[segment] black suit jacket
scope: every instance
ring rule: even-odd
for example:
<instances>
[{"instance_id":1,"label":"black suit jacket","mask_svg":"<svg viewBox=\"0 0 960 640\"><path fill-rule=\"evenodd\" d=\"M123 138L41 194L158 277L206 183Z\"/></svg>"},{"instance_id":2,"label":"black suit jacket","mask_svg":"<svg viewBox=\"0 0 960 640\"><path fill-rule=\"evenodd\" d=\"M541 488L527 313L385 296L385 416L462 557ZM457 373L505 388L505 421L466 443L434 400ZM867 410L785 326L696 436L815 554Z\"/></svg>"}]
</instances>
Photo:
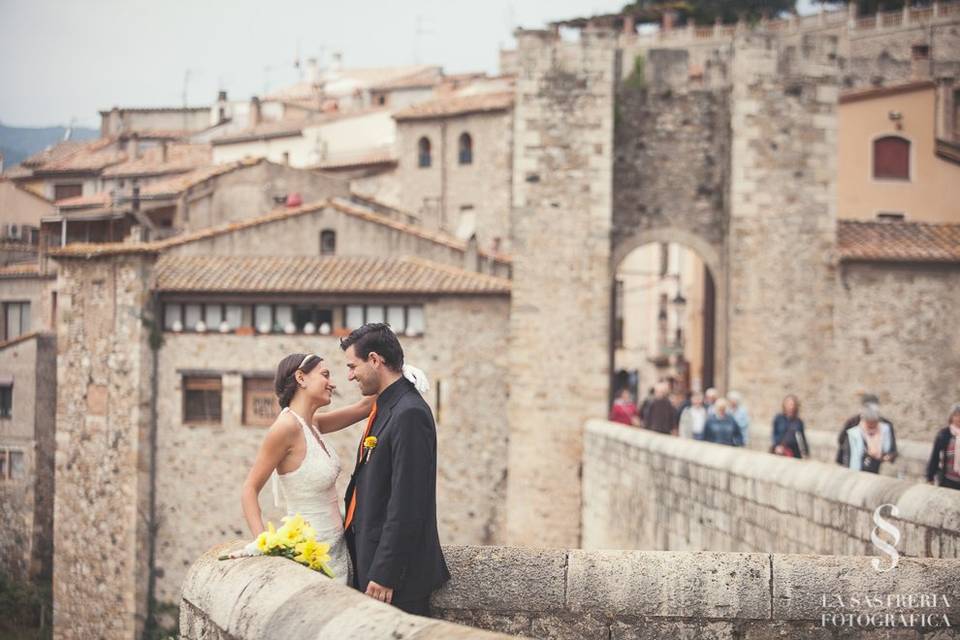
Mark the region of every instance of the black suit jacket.
<instances>
[{"instance_id":1,"label":"black suit jacket","mask_svg":"<svg viewBox=\"0 0 960 640\"><path fill-rule=\"evenodd\" d=\"M347 506L355 490L357 502L351 526L345 533L354 567L354 587L365 592L369 580L394 590L393 602L404 602L427 597L450 577L441 549L437 529L436 500L437 453L435 424L430 408L409 381L401 377L381 393L377 400L377 415L369 433L379 439L368 459L365 454L356 467L345 495Z\"/></svg>"}]
</instances>

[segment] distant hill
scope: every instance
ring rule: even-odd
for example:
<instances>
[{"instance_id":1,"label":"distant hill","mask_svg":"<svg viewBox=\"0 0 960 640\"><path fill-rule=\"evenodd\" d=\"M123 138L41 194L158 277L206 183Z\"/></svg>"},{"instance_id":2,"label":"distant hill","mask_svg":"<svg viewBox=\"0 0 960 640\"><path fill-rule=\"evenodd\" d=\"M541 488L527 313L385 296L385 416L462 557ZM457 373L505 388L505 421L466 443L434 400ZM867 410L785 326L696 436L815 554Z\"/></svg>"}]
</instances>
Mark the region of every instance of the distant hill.
<instances>
[{"instance_id":1,"label":"distant hill","mask_svg":"<svg viewBox=\"0 0 960 640\"><path fill-rule=\"evenodd\" d=\"M10 127L0 124L0 151L4 157L4 167L9 168L19 163L27 157L63 140L66 129L62 127L31 128L27 127ZM85 128L72 128L71 140L83 140L97 138L100 130Z\"/></svg>"}]
</instances>

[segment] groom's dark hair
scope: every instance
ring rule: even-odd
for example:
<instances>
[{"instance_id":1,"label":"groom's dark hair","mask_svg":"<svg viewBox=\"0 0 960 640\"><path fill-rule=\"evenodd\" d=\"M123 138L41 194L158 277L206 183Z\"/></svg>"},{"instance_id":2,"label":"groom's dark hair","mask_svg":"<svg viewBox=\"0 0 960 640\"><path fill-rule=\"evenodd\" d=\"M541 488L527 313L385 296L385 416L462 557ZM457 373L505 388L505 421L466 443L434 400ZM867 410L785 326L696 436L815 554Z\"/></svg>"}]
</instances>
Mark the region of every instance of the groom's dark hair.
<instances>
[{"instance_id":1,"label":"groom's dark hair","mask_svg":"<svg viewBox=\"0 0 960 640\"><path fill-rule=\"evenodd\" d=\"M379 354L389 369L400 373L404 363L404 357L402 348L396 335L388 324L382 323L368 323L353 331L349 336L341 339L340 344L342 350L346 351L350 346L354 346L356 356L365 361L372 352Z\"/></svg>"}]
</instances>

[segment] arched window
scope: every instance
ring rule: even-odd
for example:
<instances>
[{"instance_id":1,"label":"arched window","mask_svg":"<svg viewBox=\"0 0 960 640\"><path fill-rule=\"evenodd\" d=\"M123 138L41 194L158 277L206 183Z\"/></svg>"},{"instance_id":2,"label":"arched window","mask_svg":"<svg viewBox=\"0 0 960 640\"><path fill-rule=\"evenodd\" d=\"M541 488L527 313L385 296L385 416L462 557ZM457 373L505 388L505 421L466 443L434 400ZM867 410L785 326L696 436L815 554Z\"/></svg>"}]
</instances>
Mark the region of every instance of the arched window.
<instances>
[{"instance_id":1,"label":"arched window","mask_svg":"<svg viewBox=\"0 0 960 640\"><path fill-rule=\"evenodd\" d=\"M418 143L418 166L422 168L430 167L432 162L431 151L431 145L430 140L426 137L421 137Z\"/></svg>"},{"instance_id":2,"label":"arched window","mask_svg":"<svg viewBox=\"0 0 960 640\"><path fill-rule=\"evenodd\" d=\"M459 165L467 165L472 164L473 156L472 139L469 133L463 132L459 138L458 149Z\"/></svg>"},{"instance_id":3,"label":"arched window","mask_svg":"<svg viewBox=\"0 0 960 640\"><path fill-rule=\"evenodd\" d=\"M897 136L884 136L873 141L873 175L875 179L910 180L910 140Z\"/></svg>"},{"instance_id":4,"label":"arched window","mask_svg":"<svg viewBox=\"0 0 960 640\"><path fill-rule=\"evenodd\" d=\"M336 251L336 231L329 229L321 231L320 238L320 256L334 255Z\"/></svg>"}]
</instances>

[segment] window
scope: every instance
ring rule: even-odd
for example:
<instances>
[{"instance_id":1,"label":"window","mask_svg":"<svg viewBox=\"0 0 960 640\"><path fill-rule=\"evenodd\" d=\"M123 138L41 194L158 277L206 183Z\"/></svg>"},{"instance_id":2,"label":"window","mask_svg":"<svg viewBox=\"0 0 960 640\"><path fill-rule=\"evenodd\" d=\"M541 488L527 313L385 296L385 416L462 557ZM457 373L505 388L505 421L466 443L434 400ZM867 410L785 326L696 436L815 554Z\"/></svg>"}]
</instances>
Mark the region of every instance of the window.
<instances>
[{"instance_id":1,"label":"window","mask_svg":"<svg viewBox=\"0 0 960 640\"><path fill-rule=\"evenodd\" d=\"M223 307L219 304L207 304L205 307L205 323L209 331L210 330L218 330L220 325L223 320Z\"/></svg>"},{"instance_id":2,"label":"window","mask_svg":"<svg viewBox=\"0 0 960 640\"><path fill-rule=\"evenodd\" d=\"M910 141L898 136L885 136L875 140L873 144L873 174L876 179L910 180Z\"/></svg>"},{"instance_id":3,"label":"window","mask_svg":"<svg viewBox=\"0 0 960 640\"><path fill-rule=\"evenodd\" d=\"M320 331L321 327L325 324L327 330L331 329L333 325L333 311L329 308L325 308L309 305L299 305L293 307L293 320L298 333L312 333ZM311 331L307 331L307 324L311 325Z\"/></svg>"},{"instance_id":4,"label":"window","mask_svg":"<svg viewBox=\"0 0 960 640\"><path fill-rule=\"evenodd\" d=\"M25 466L24 451L13 449L0 448L0 481L9 480L19 480L25 478Z\"/></svg>"},{"instance_id":5,"label":"window","mask_svg":"<svg viewBox=\"0 0 960 640\"><path fill-rule=\"evenodd\" d=\"M373 305L367 306L365 322L367 323L381 323L385 322L385 310L383 306L377 305Z\"/></svg>"},{"instance_id":6,"label":"window","mask_svg":"<svg viewBox=\"0 0 960 640\"><path fill-rule=\"evenodd\" d=\"M199 304L187 304L184 308L184 325L187 330L195 330L197 325L202 319L203 306Z\"/></svg>"},{"instance_id":7,"label":"window","mask_svg":"<svg viewBox=\"0 0 960 640\"><path fill-rule=\"evenodd\" d=\"M431 143L427 137L421 137L418 143L418 166L422 168L426 168L430 167L432 163L431 150Z\"/></svg>"},{"instance_id":8,"label":"window","mask_svg":"<svg viewBox=\"0 0 960 640\"><path fill-rule=\"evenodd\" d=\"M912 59L917 60L928 60L930 57L930 47L927 45L913 45L911 48L912 55Z\"/></svg>"},{"instance_id":9,"label":"window","mask_svg":"<svg viewBox=\"0 0 960 640\"><path fill-rule=\"evenodd\" d=\"M349 305L346 307L345 318L345 328L350 329L354 329L358 328L364 324L364 309L362 305Z\"/></svg>"},{"instance_id":10,"label":"window","mask_svg":"<svg viewBox=\"0 0 960 640\"><path fill-rule=\"evenodd\" d=\"M70 184L60 184L54 185L54 200L57 201L68 198L76 197L82 195L82 183L72 183Z\"/></svg>"},{"instance_id":11,"label":"window","mask_svg":"<svg viewBox=\"0 0 960 640\"><path fill-rule=\"evenodd\" d=\"M221 406L222 384L220 377L184 376L183 381L183 418L185 423L221 423Z\"/></svg>"},{"instance_id":12,"label":"window","mask_svg":"<svg viewBox=\"0 0 960 640\"><path fill-rule=\"evenodd\" d=\"M336 233L334 230L326 229L321 232L320 237L320 256L334 255L336 251Z\"/></svg>"},{"instance_id":13,"label":"window","mask_svg":"<svg viewBox=\"0 0 960 640\"><path fill-rule=\"evenodd\" d=\"M396 333L401 334L405 331L406 326L405 319L405 308L402 306L389 306L387 309L387 322Z\"/></svg>"},{"instance_id":14,"label":"window","mask_svg":"<svg viewBox=\"0 0 960 640\"><path fill-rule=\"evenodd\" d=\"M271 305L267 304L259 304L254 306L254 327L261 333L269 333L272 329L273 324L272 309Z\"/></svg>"},{"instance_id":15,"label":"window","mask_svg":"<svg viewBox=\"0 0 960 640\"><path fill-rule=\"evenodd\" d=\"M472 138L467 132L460 134L458 145L458 157L460 165L467 165L472 164L473 158Z\"/></svg>"},{"instance_id":16,"label":"window","mask_svg":"<svg viewBox=\"0 0 960 640\"><path fill-rule=\"evenodd\" d=\"M424 317L423 308L419 306L412 306L407 309L407 320L405 334L408 335L422 335L424 332Z\"/></svg>"},{"instance_id":17,"label":"window","mask_svg":"<svg viewBox=\"0 0 960 640\"><path fill-rule=\"evenodd\" d=\"M13 388L12 384L2 384L0 387L0 418L10 418L12 415Z\"/></svg>"},{"instance_id":18,"label":"window","mask_svg":"<svg viewBox=\"0 0 960 640\"><path fill-rule=\"evenodd\" d=\"M173 330L177 322L182 322L182 307L178 304L166 304L164 307L164 330Z\"/></svg>"},{"instance_id":19,"label":"window","mask_svg":"<svg viewBox=\"0 0 960 640\"><path fill-rule=\"evenodd\" d=\"M274 332L285 332L289 329L293 328L293 309L291 305L275 305L275 315Z\"/></svg>"},{"instance_id":20,"label":"window","mask_svg":"<svg viewBox=\"0 0 960 640\"><path fill-rule=\"evenodd\" d=\"M273 379L266 377L244 377L243 382L243 414L242 421L244 425L261 426L269 426L279 413L280 409L274 390Z\"/></svg>"},{"instance_id":21,"label":"window","mask_svg":"<svg viewBox=\"0 0 960 640\"><path fill-rule=\"evenodd\" d=\"M6 341L12 340L30 331L30 302L9 302L4 304L4 323L3 340Z\"/></svg>"}]
</instances>

